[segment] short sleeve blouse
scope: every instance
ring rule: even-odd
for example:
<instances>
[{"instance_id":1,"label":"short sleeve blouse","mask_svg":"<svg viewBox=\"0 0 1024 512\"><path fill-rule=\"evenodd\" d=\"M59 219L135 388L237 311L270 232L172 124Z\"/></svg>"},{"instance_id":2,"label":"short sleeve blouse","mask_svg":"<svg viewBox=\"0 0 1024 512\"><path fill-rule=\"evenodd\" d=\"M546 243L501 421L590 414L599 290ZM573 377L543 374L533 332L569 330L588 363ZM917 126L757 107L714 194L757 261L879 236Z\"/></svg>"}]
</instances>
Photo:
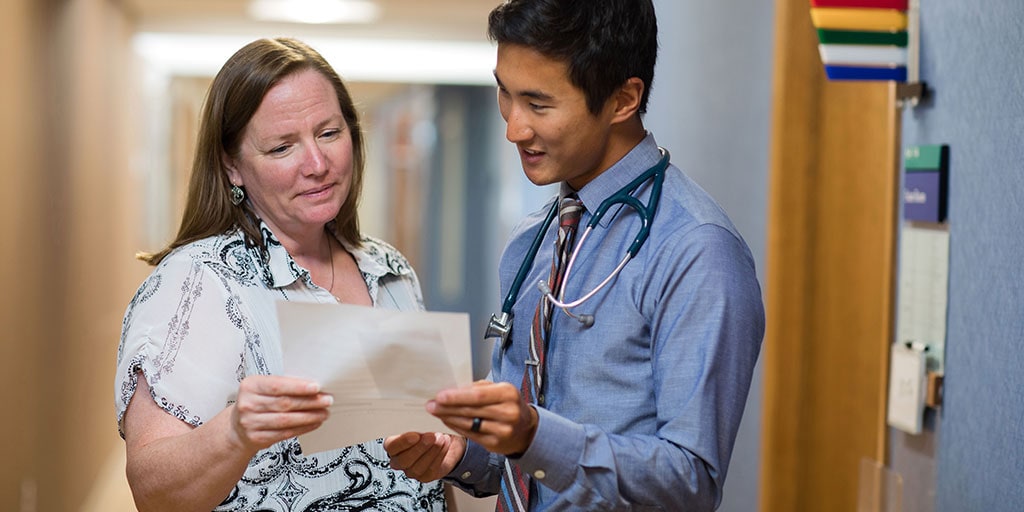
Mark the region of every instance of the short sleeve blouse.
<instances>
[{"instance_id":1,"label":"short sleeve blouse","mask_svg":"<svg viewBox=\"0 0 1024 512\"><path fill-rule=\"evenodd\" d=\"M264 224L262 231L267 250L265 255L256 247L247 247L242 233L238 231L189 243L171 252L141 285L126 310L118 353L114 395L120 435L124 414L137 386L137 372L142 372L151 388L152 399L166 412L191 425L198 427L235 401L240 381L249 374L280 374L283 367L275 306L277 300L329 303L336 300L329 292L313 283L307 270L299 266ZM305 511L361 509L378 510L446 510L440 483L422 484L390 469L381 440L305 456L295 438L277 443L255 455L239 483L216 511ZM345 247L355 259L367 285L375 307L403 310L424 309L418 278L406 259L393 247L372 237L363 237L360 247Z\"/></svg>"}]
</instances>

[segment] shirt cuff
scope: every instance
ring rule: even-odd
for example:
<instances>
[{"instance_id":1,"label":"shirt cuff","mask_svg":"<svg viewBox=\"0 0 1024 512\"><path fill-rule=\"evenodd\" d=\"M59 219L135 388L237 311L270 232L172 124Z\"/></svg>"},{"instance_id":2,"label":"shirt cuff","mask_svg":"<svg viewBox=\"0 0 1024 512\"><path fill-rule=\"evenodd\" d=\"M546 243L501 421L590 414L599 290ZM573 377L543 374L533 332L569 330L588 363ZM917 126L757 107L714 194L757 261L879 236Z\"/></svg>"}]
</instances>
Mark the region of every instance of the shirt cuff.
<instances>
[{"instance_id":1,"label":"shirt cuff","mask_svg":"<svg viewBox=\"0 0 1024 512\"><path fill-rule=\"evenodd\" d=\"M518 465L522 471L550 489L557 491L563 491L573 484L582 456L586 434L583 427L543 408L537 407L538 419L537 429L532 443L519 459L509 459Z\"/></svg>"},{"instance_id":2,"label":"shirt cuff","mask_svg":"<svg viewBox=\"0 0 1024 512\"><path fill-rule=\"evenodd\" d=\"M487 488L490 481L490 475L496 467L500 469L500 457L490 453L477 443L467 440L466 450L462 459L449 474L442 479L453 484L474 496L480 497L495 494L493 490Z\"/></svg>"}]
</instances>

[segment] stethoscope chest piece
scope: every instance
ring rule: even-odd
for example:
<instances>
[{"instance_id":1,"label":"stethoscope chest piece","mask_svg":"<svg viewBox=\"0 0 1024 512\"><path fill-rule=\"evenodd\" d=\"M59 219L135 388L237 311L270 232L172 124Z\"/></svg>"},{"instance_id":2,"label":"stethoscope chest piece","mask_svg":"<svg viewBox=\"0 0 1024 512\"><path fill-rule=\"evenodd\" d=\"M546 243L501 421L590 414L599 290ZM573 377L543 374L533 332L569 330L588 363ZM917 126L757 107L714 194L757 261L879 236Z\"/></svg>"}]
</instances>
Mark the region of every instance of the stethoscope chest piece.
<instances>
[{"instance_id":1,"label":"stethoscope chest piece","mask_svg":"<svg viewBox=\"0 0 1024 512\"><path fill-rule=\"evenodd\" d=\"M492 315L487 326L484 337L485 339L494 338L498 338L502 349L507 349L510 342L511 316L510 312L500 312Z\"/></svg>"}]
</instances>

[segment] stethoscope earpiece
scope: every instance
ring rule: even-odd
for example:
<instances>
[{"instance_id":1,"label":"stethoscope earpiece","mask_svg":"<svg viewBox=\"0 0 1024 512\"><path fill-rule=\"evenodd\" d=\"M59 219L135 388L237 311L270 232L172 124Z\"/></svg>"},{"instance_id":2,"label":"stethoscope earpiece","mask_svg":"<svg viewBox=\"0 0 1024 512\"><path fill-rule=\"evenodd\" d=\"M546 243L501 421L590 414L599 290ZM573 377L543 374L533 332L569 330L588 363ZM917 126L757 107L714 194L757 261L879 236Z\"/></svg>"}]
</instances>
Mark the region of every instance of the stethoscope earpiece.
<instances>
[{"instance_id":1,"label":"stethoscope earpiece","mask_svg":"<svg viewBox=\"0 0 1024 512\"><path fill-rule=\"evenodd\" d=\"M594 322L594 316L590 314L585 314L581 315L578 315L577 320L582 324L584 328L589 328L593 326Z\"/></svg>"},{"instance_id":2,"label":"stethoscope earpiece","mask_svg":"<svg viewBox=\"0 0 1024 512\"><path fill-rule=\"evenodd\" d=\"M538 288L548 301L555 305L560 307L568 316L576 320L582 324L584 328L590 328L594 323L594 316L590 314L586 314L576 315L570 311L567 307L560 306L561 303L555 299L547 282L540 280L538 283Z\"/></svg>"}]
</instances>

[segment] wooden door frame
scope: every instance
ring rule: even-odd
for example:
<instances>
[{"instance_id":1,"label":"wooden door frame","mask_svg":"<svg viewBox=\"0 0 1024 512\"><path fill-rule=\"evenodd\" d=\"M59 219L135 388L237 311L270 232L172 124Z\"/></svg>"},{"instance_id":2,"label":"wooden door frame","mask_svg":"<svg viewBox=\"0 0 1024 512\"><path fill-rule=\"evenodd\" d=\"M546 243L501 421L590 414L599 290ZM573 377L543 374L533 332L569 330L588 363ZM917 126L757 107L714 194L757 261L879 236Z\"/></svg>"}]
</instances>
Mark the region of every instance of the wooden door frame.
<instances>
[{"instance_id":1,"label":"wooden door frame","mask_svg":"<svg viewBox=\"0 0 1024 512\"><path fill-rule=\"evenodd\" d=\"M767 325L764 354L764 399L760 487L762 512L855 511L859 463L862 457L884 462L886 450L885 406L889 348L893 322L893 287L899 120L892 84L859 82L830 82L825 79L806 0L776 0L776 11L766 288Z\"/></svg>"}]
</instances>

